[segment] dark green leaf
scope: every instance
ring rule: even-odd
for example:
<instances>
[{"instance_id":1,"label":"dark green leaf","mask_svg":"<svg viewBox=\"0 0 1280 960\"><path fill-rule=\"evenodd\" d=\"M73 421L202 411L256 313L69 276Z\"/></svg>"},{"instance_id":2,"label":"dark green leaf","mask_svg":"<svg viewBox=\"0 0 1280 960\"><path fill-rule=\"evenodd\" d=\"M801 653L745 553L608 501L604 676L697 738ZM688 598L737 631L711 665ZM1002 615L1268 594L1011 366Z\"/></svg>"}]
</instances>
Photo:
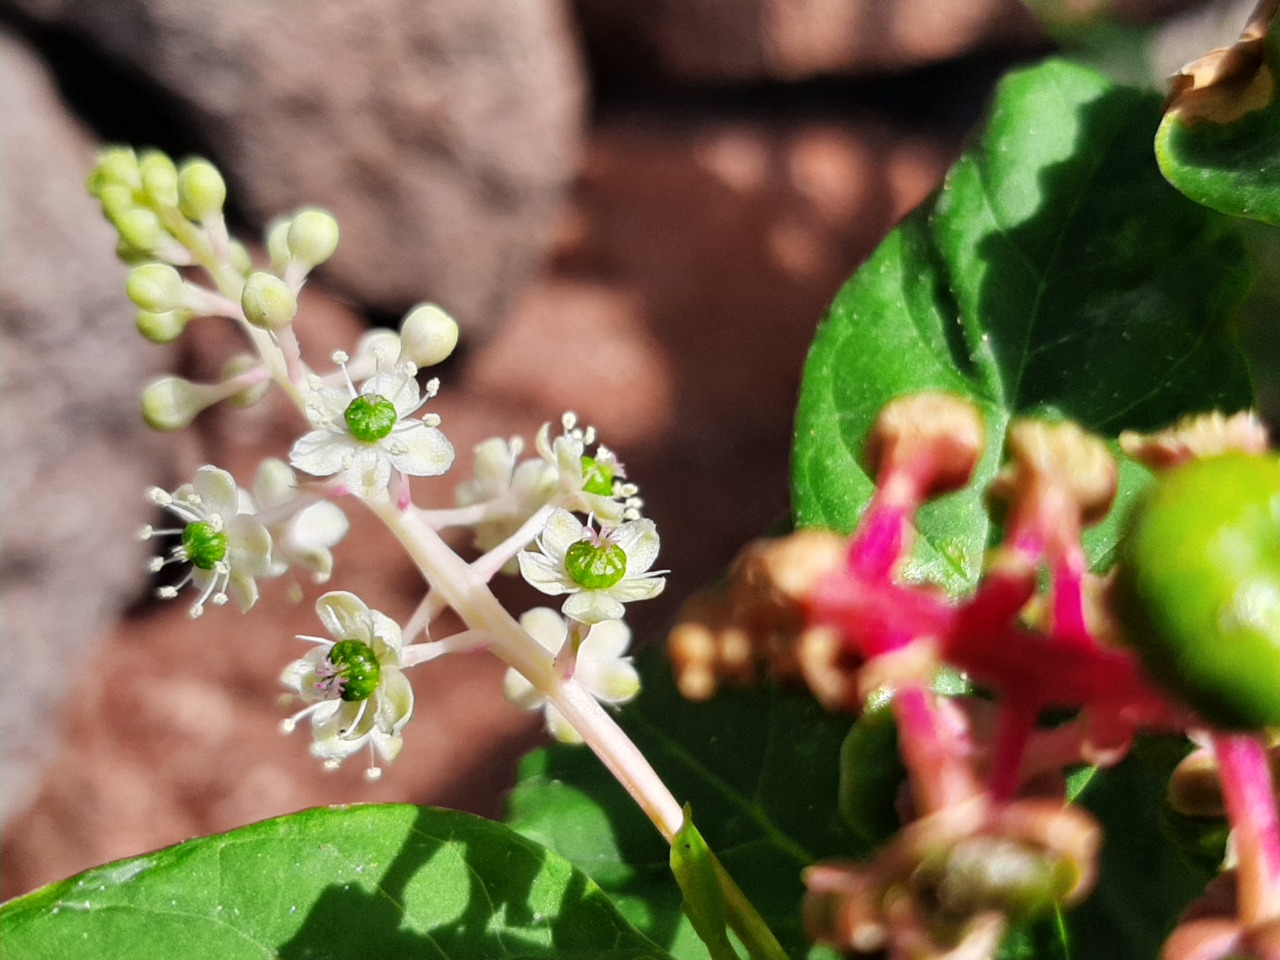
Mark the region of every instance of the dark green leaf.
<instances>
[{"instance_id":1,"label":"dark green leaf","mask_svg":"<svg viewBox=\"0 0 1280 960\"><path fill-rule=\"evenodd\" d=\"M1264 41L1247 42L1233 53L1243 70L1230 81L1172 98L1171 107L1160 125L1156 143L1160 168L1171 183L1192 199L1221 212L1280 225L1280 184L1275 175L1280 166L1280 102L1275 97L1277 71L1280 67L1280 20L1270 26Z\"/></svg>"},{"instance_id":2,"label":"dark green leaf","mask_svg":"<svg viewBox=\"0 0 1280 960\"><path fill-rule=\"evenodd\" d=\"M809 946L800 927L801 869L820 858L849 855L865 848L845 826L836 808L840 748L852 718L828 714L807 694L768 686L748 691L723 691L707 704L691 704L678 695L662 656L652 652L640 659L644 686L640 698L622 710L619 720L679 799L691 805L700 833L791 956L831 956L829 951ZM706 953L681 910L681 894L668 869L668 846L591 753L582 748L556 745L527 756L508 806L510 826L570 860L609 893L625 917L678 958L705 958Z\"/></svg>"},{"instance_id":3,"label":"dark green leaf","mask_svg":"<svg viewBox=\"0 0 1280 960\"><path fill-rule=\"evenodd\" d=\"M316 809L191 841L145 856L104 866L6 903L0 910L5 960L265 960L345 960L443 958L660 958L668 956L626 923L596 886L564 860L500 825L467 814L403 805Z\"/></svg>"},{"instance_id":4,"label":"dark green leaf","mask_svg":"<svg viewBox=\"0 0 1280 960\"><path fill-rule=\"evenodd\" d=\"M1090 70L1059 60L1010 74L1000 86L986 131L954 166L941 190L893 231L837 297L816 337L804 374L793 463L793 501L799 524L851 529L872 488L858 460L868 428L883 403L898 395L924 389L945 389L969 398L981 408L989 435L987 449L971 486L924 508L919 539L909 573L962 589L977 577L990 528L979 495L998 467L1006 425L1013 415L1042 411L1066 415L1109 437L1126 428L1154 429L1191 410L1239 409L1250 402L1247 371L1226 322L1246 289L1249 275L1243 245L1227 220L1189 202L1163 182L1150 145L1159 117L1159 99L1109 82ZM1114 547L1114 528L1093 533L1088 544L1096 564ZM1127 497L1145 474L1131 467L1122 473Z\"/></svg>"}]
</instances>

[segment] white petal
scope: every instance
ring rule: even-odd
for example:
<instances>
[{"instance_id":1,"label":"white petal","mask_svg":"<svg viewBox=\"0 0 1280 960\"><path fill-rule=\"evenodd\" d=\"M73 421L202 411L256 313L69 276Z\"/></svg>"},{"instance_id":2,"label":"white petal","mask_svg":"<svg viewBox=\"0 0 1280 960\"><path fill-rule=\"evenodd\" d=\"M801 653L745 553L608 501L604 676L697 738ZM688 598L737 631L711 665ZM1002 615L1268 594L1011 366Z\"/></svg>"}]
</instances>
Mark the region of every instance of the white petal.
<instances>
[{"instance_id":1,"label":"white petal","mask_svg":"<svg viewBox=\"0 0 1280 960\"><path fill-rule=\"evenodd\" d=\"M557 560L562 560L570 546L585 537L585 526L568 510L558 509L550 515L539 540L545 552Z\"/></svg>"},{"instance_id":2,"label":"white petal","mask_svg":"<svg viewBox=\"0 0 1280 960\"><path fill-rule=\"evenodd\" d=\"M287 538L295 549L301 550L325 548L331 548L341 541L349 529L349 521L344 511L335 504L327 501L323 501L311 505L299 512L287 526Z\"/></svg>"},{"instance_id":3,"label":"white petal","mask_svg":"<svg viewBox=\"0 0 1280 960\"><path fill-rule=\"evenodd\" d=\"M662 593L665 586L665 577L640 577L639 578L625 579L609 589L609 593L620 601L627 602L650 599Z\"/></svg>"},{"instance_id":4,"label":"white petal","mask_svg":"<svg viewBox=\"0 0 1280 960\"><path fill-rule=\"evenodd\" d=\"M233 572L229 579L228 586L228 592L235 599L241 610L247 612L257 601L259 594L255 579L251 576L238 575L233 568Z\"/></svg>"},{"instance_id":5,"label":"white petal","mask_svg":"<svg viewBox=\"0 0 1280 960\"><path fill-rule=\"evenodd\" d=\"M265 575L270 570L272 554L272 539L266 528L253 517L247 514L239 514L232 519L226 530L230 566L235 575L252 577Z\"/></svg>"},{"instance_id":6,"label":"white petal","mask_svg":"<svg viewBox=\"0 0 1280 960\"><path fill-rule=\"evenodd\" d=\"M560 569L559 564L554 563L544 555L527 551L518 554L517 558L521 574L526 581L540 591L549 595L557 595L579 589L577 585L569 582Z\"/></svg>"},{"instance_id":7,"label":"white petal","mask_svg":"<svg viewBox=\"0 0 1280 960\"><path fill-rule=\"evenodd\" d=\"M261 507L276 506L292 500L296 494L296 476L287 463L273 456L262 461L255 475L252 490L254 498Z\"/></svg>"},{"instance_id":8,"label":"white petal","mask_svg":"<svg viewBox=\"0 0 1280 960\"><path fill-rule=\"evenodd\" d=\"M585 658L592 662L604 663L622 656L630 645L631 637L631 629L621 620L609 620L598 624L593 627L580 648L578 661L581 666Z\"/></svg>"},{"instance_id":9,"label":"white petal","mask_svg":"<svg viewBox=\"0 0 1280 960\"><path fill-rule=\"evenodd\" d=\"M192 487L201 500L206 515L221 514L226 521L237 514L239 507L239 493L237 485L231 475L226 471L210 465L199 467L196 473Z\"/></svg>"},{"instance_id":10,"label":"white petal","mask_svg":"<svg viewBox=\"0 0 1280 960\"><path fill-rule=\"evenodd\" d=\"M622 603L603 591L585 591L569 596L561 608L565 615L585 623L593 624L612 619L619 619L624 616L625 610Z\"/></svg>"},{"instance_id":11,"label":"white petal","mask_svg":"<svg viewBox=\"0 0 1280 960\"><path fill-rule=\"evenodd\" d=\"M568 744L581 743L583 739L555 707L549 704L545 708L544 714L548 730L557 741Z\"/></svg>"},{"instance_id":12,"label":"white petal","mask_svg":"<svg viewBox=\"0 0 1280 960\"><path fill-rule=\"evenodd\" d=\"M513 668L508 668L504 676L503 690L505 698L515 706L521 709L530 710L536 709L545 701L545 697L521 674Z\"/></svg>"},{"instance_id":13,"label":"white petal","mask_svg":"<svg viewBox=\"0 0 1280 960\"><path fill-rule=\"evenodd\" d=\"M642 574L652 566L658 554L660 544L655 523L648 518L628 522L619 527L615 535L615 541L624 551L627 557L626 574L628 578Z\"/></svg>"},{"instance_id":14,"label":"white petal","mask_svg":"<svg viewBox=\"0 0 1280 960\"><path fill-rule=\"evenodd\" d=\"M356 451L350 462L342 468L342 480L344 485L356 496L362 499L371 499L386 491L392 472L391 463L386 451L377 446L365 446Z\"/></svg>"},{"instance_id":15,"label":"white petal","mask_svg":"<svg viewBox=\"0 0 1280 960\"><path fill-rule=\"evenodd\" d=\"M348 455L353 452L356 441L352 438L329 429L322 429L309 432L296 441L289 455L290 463L297 469L315 476L329 476L339 471Z\"/></svg>"},{"instance_id":16,"label":"white petal","mask_svg":"<svg viewBox=\"0 0 1280 960\"><path fill-rule=\"evenodd\" d=\"M640 688L640 683L637 671L629 658L614 659L603 668L588 676L581 677L581 682L595 698L605 703L616 704L628 702L636 696Z\"/></svg>"},{"instance_id":17,"label":"white petal","mask_svg":"<svg viewBox=\"0 0 1280 960\"><path fill-rule=\"evenodd\" d=\"M414 707L414 697L411 684L399 669L383 669L381 682L375 696L377 700L376 723L379 730L392 734L397 734L411 718Z\"/></svg>"},{"instance_id":18,"label":"white petal","mask_svg":"<svg viewBox=\"0 0 1280 960\"><path fill-rule=\"evenodd\" d=\"M559 652L567 635L567 625L563 617L556 611L547 607L536 607L528 610L519 618L520 625L542 646L553 654Z\"/></svg>"},{"instance_id":19,"label":"white petal","mask_svg":"<svg viewBox=\"0 0 1280 960\"><path fill-rule=\"evenodd\" d=\"M337 640L358 639L368 643L372 640L372 620L369 609L365 603L352 593L343 591L332 591L321 596L316 603L317 614L328 632Z\"/></svg>"},{"instance_id":20,"label":"white petal","mask_svg":"<svg viewBox=\"0 0 1280 960\"><path fill-rule=\"evenodd\" d=\"M418 407L421 397L416 379L399 372L385 372L376 375L364 383L360 390L361 395L366 396L373 394L380 395L392 403L399 417L404 417Z\"/></svg>"},{"instance_id":21,"label":"white petal","mask_svg":"<svg viewBox=\"0 0 1280 960\"><path fill-rule=\"evenodd\" d=\"M377 610L369 610L369 615L372 633L394 656L394 663L399 664L399 654L402 643L402 634L399 625L393 620ZM371 644L376 648L378 644Z\"/></svg>"},{"instance_id":22,"label":"white petal","mask_svg":"<svg viewBox=\"0 0 1280 960\"><path fill-rule=\"evenodd\" d=\"M445 435L436 428L420 423L408 428L397 429L384 441L383 446L390 450L390 461L394 468L412 476L437 476L446 472L452 464L455 456L454 448Z\"/></svg>"}]
</instances>

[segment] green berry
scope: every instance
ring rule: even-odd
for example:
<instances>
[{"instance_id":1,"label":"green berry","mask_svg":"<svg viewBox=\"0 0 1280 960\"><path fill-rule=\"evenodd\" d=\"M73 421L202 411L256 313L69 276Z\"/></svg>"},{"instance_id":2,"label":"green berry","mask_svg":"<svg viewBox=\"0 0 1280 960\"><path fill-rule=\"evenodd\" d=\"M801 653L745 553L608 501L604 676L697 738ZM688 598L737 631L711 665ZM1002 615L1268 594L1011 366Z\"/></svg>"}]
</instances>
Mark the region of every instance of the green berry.
<instances>
[{"instance_id":1,"label":"green berry","mask_svg":"<svg viewBox=\"0 0 1280 960\"><path fill-rule=\"evenodd\" d=\"M1126 639L1136 649L1149 673L1209 721L1222 727L1249 729L1280 725L1280 458L1232 453L1179 466L1156 480L1132 515L1116 581L1115 604Z\"/></svg>"},{"instance_id":2,"label":"green berry","mask_svg":"<svg viewBox=\"0 0 1280 960\"><path fill-rule=\"evenodd\" d=\"M341 699L350 702L357 702L369 698L377 688L380 681L380 664L372 648L365 642L355 639L346 639L334 644L327 657L334 670L336 676L342 679Z\"/></svg>"},{"instance_id":3,"label":"green berry","mask_svg":"<svg viewBox=\"0 0 1280 960\"><path fill-rule=\"evenodd\" d=\"M297 312L297 300L293 291L283 280L269 273L260 271L251 274L245 283L241 296L241 306L248 321L255 326L267 330L277 330L288 326L293 320Z\"/></svg>"},{"instance_id":4,"label":"green berry","mask_svg":"<svg viewBox=\"0 0 1280 960\"><path fill-rule=\"evenodd\" d=\"M580 586L591 591L610 588L622 580L626 572L627 557L624 550L616 544L607 541L597 545L589 538L572 543L565 554L565 567L571 579Z\"/></svg>"},{"instance_id":5,"label":"green berry","mask_svg":"<svg viewBox=\"0 0 1280 960\"><path fill-rule=\"evenodd\" d=\"M344 416L350 433L356 438L366 443L375 443L385 438L391 433L399 418L395 407L390 401L378 394L369 394L354 398L346 409Z\"/></svg>"},{"instance_id":6,"label":"green berry","mask_svg":"<svg viewBox=\"0 0 1280 960\"><path fill-rule=\"evenodd\" d=\"M586 479L582 489L585 493L607 496L613 496L614 471L609 465L600 463L597 459L586 454L582 458L583 473Z\"/></svg>"},{"instance_id":7,"label":"green berry","mask_svg":"<svg viewBox=\"0 0 1280 960\"><path fill-rule=\"evenodd\" d=\"M199 521L187 524L182 533L182 547L187 557L196 568L203 570L212 570L225 558L227 551L227 539L225 534L215 528L211 522Z\"/></svg>"}]
</instances>

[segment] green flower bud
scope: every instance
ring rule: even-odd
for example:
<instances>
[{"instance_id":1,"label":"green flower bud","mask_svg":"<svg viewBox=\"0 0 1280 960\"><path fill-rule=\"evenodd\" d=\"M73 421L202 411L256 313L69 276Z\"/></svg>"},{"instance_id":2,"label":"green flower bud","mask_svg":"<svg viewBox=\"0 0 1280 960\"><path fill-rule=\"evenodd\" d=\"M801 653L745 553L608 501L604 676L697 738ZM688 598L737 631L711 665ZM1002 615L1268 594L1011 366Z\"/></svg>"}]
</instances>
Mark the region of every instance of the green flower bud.
<instances>
[{"instance_id":1,"label":"green flower bud","mask_svg":"<svg viewBox=\"0 0 1280 960\"><path fill-rule=\"evenodd\" d=\"M370 394L354 398L346 409L344 416L350 433L357 439L370 444L383 439L391 433L399 418L394 405L388 400L377 394Z\"/></svg>"},{"instance_id":2,"label":"green flower bud","mask_svg":"<svg viewBox=\"0 0 1280 960\"><path fill-rule=\"evenodd\" d=\"M196 568L203 570L212 570L225 558L227 551L227 536L207 521L199 521L187 524L182 533L182 546L187 557Z\"/></svg>"},{"instance_id":3,"label":"green flower bud","mask_svg":"<svg viewBox=\"0 0 1280 960\"><path fill-rule=\"evenodd\" d=\"M421 368L437 364L449 356L455 348L459 337L459 329L455 320L441 308L433 304L423 304L412 308L403 320L400 326L402 355Z\"/></svg>"},{"instance_id":4,"label":"green flower bud","mask_svg":"<svg viewBox=\"0 0 1280 960\"><path fill-rule=\"evenodd\" d=\"M134 191L128 187L117 183L104 185L97 195L102 205L104 215L114 224L122 216L137 207L137 203Z\"/></svg>"},{"instance_id":5,"label":"green flower bud","mask_svg":"<svg viewBox=\"0 0 1280 960\"><path fill-rule=\"evenodd\" d=\"M282 273L292 256L288 242L288 234L292 221L289 217L276 217L268 223L265 233L265 240L269 256L272 270L277 273Z\"/></svg>"},{"instance_id":6,"label":"green flower bud","mask_svg":"<svg viewBox=\"0 0 1280 960\"><path fill-rule=\"evenodd\" d=\"M334 217L326 211L318 208L306 208L297 213L287 228L286 243L292 258L310 267L323 263L333 255L339 240L339 227Z\"/></svg>"},{"instance_id":7,"label":"green flower bud","mask_svg":"<svg viewBox=\"0 0 1280 960\"><path fill-rule=\"evenodd\" d=\"M181 335L185 327L194 316L194 312L185 308L158 313L145 310L140 310L136 318L136 326L139 332L152 343L163 344L171 343Z\"/></svg>"},{"instance_id":8,"label":"green flower bud","mask_svg":"<svg viewBox=\"0 0 1280 960\"><path fill-rule=\"evenodd\" d=\"M161 247L168 236L158 216L151 210L136 206L112 216L112 220L122 239L131 246L139 250L153 251Z\"/></svg>"},{"instance_id":9,"label":"green flower bud","mask_svg":"<svg viewBox=\"0 0 1280 960\"><path fill-rule=\"evenodd\" d=\"M261 400L270 386L270 380L264 380L234 394L228 398L228 402L234 407L243 409L252 406ZM238 354L230 359L224 366L222 373L224 380L229 380L239 376L261 365L261 361L257 356L250 354Z\"/></svg>"},{"instance_id":10,"label":"green flower bud","mask_svg":"<svg viewBox=\"0 0 1280 960\"><path fill-rule=\"evenodd\" d=\"M221 212L226 198L226 184L220 172L208 161L201 159L186 160L177 171L177 201L182 214L194 222L200 222Z\"/></svg>"},{"instance_id":11,"label":"green flower bud","mask_svg":"<svg viewBox=\"0 0 1280 960\"><path fill-rule=\"evenodd\" d=\"M173 161L166 155L158 151L148 151L143 156L139 164L143 191L153 204L163 207L176 207L178 203L178 174Z\"/></svg>"},{"instance_id":12,"label":"green flower bud","mask_svg":"<svg viewBox=\"0 0 1280 960\"><path fill-rule=\"evenodd\" d=\"M247 319L252 325L269 330L281 329L291 323L297 311L297 302L295 294L283 280L269 273L260 271L251 274L244 286L241 297L241 305Z\"/></svg>"},{"instance_id":13,"label":"green flower bud","mask_svg":"<svg viewBox=\"0 0 1280 960\"><path fill-rule=\"evenodd\" d=\"M366 699L374 693L380 682L380 665L372 648L361 640L347 639L335 643L329 652L327 659L334 671L334 675L342 680L341 699L350 702L358 702Z\"/></svg>"},{"instance_id":14,"label":"green flower bud","mask_svg":"<svg viewBox=\"0 0 1280 960\"><path fill-rule=\"evenodd\" d=\"M188 426L200 412L211 403L208 389L176 376L164 376L147 385L142 394L142 416L149 426L158 431L174 431Z\"/></svg>"},{"instance_id":15,"label":"green flower bud","mask_svg":"<svg viewBox=\"0 0 1280 960\"><path fill-rule=\"evenodd\" d=\"M247 277L252 271L253 267L250 253L243 243L232 240L230 246L230 252L229 261L232 267L241 275Z\"/></svg>"},{"instance_id":16,"label":"green flower bud","mask_svg":"<svg viewBox=\"0 0 1280 960\"><path fill-rule=\"evenodd\" d=\"M181 309L185 303L185 292L182 278L174 267L166 263L151 262L135 267L130 271L125 290L132 301L145 311L160 313Z\"/></svg>"},{"instance_id":17,"label":"green flower bud","mask_svg":"<svg viewBox=\"0 0 1280 960\"><path fill-rule=\"evenodd\" d=\"M590 537L571 544L565 554L565 568L571 579L579 585L588 590L606 589L615 585L625 577L627 560L625 551L617 544L606 541L596 545Z\"/></svg>"},{"instance_id":18,"label":"green flower bud","mask_svg":"<svg viewBox=\"0 0 1280 960\"><path fill-rule=\"evenodd\" d=\"M120 186L131 192L142 186L137 157L132 149L125 147L111 147L99 152L96 166L88 180L87 187L90 194L100 198L103 189L109 186Z\"/></svg>"}]
</instances>

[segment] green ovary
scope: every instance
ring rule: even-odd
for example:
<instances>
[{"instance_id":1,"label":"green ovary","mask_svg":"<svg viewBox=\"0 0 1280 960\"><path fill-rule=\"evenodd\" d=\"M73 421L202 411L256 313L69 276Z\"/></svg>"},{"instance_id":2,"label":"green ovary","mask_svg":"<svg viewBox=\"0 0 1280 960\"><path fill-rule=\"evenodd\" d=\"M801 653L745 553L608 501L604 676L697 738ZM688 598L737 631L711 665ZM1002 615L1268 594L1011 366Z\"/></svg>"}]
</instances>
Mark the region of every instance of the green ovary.
<instances>
[{"instance_id":1,"label":"green ovary","mask_svg":"<svg viewBox=\"0 0 1280 960\"><path fill-rule=\"evenodd\" d=\"M227 551L227 539L225 534L217 530L211 522L200 521L187 524L182 533L182 547L187 557L196 568L203 570L212 570L225 558Z\"/></svg>"},{"instance_id":2,"label":"green ovary","mask_svg":"<svg viewBox=\"0 0 1280 960\"><path fill-rule=\"evenodd\" d=\"M588 590L608 589L618 583L625 576L627 559L624 550L616 544L606 542L598 546L587 538L573 543L565 553L565 568L573 582Z\"/></svg>"},{"instance_id":3,"label":"green ovary","mask_svg":"<svg viewBox=\"0 0 1280 960\"><path fill-rule=\"evenodd\" d=\"M350 433L359 440L371 444L383 439L391 433L399 418L396 409L390 401L378 394L371 394L354 398L346 409L344 415Z\"/></svg>"},{"instance_id":4,"label":"green ovary","mask_svg":"<svg viewBox=\"0 0 1280 960\"><path fill-rule=\"evenodd\" d=\"M586 481L582 488L585 493L606 496L613 496L613 489L614 471L610 466L601 463L594 457L586 455L581 457L583 471Z\"/></svg>"},{"instance_id":5,"label":"green ovary","mask_svg":"<svg viewBox=\"0 0 1280 960\"><path fill-rule=\"evenodd\" d=\"M341 699L350 702L366 700L377 688L380 681L380 665L372 648L361 640L347 639L334 644L327 657L334 670L334 675L342 679Z\"/></svg>"}]
</instances>

